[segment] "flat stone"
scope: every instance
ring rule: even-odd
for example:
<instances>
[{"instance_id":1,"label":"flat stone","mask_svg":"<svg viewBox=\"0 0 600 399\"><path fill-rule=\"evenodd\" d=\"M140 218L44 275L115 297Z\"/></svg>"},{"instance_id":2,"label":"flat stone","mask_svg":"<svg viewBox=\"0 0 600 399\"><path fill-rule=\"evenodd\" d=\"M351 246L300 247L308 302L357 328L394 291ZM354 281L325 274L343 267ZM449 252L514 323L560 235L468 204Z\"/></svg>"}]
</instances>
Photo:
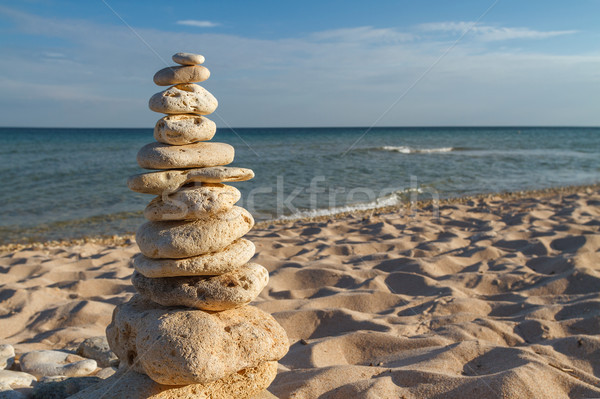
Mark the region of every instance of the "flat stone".
<instances>
[{"instance_id":1,"label":"flat stone","mask_svg":"<svg viewBox=\"0 0 600 399\"><path fill-rule=\"evenodd\" d=\"M0 370L0 384L4 384L12 388L19 387L27 387L31 385L38 380L35 376L25 372L14 371L10 370Z\"/></svg>"},{"instance_id":2,"label":"flat stone","mask_svg":"<svg viewBox=\"0 0 600 399\"><path fill-rule=\"evenodd\" d=\"M273 396L262 396L264 391L275 378L277 363L273 362L264 362L255 367L246 368L215 381L203 384L194 384L183 386L162 385L154 381L147 376L130 370L121 370L113 376L69 398L70 399L176 399L260 399L273 398Z\"/></svg>"},{"instance_id":3,"label":"flat stone","mask_svg":"<svg viewBox=\"0 0 600 399\"><path fill-rule=\"evenodd\" d=\"M9 344L4 344L0 345L0 369L6 369L11 367L14 362L15 358L15 352L13 346Z\"/></svg>"},{"instance_id":4,"label":"flat stone","mask_svg":"<svg viewBox=\"0 0 600 399\"><path fill-rule=\"evenodd\" d=\"M211 140L216 132L216 124L211 120L203 116L190 114L182 114L180 115L168 115L160 119L156 124L154 130L154 136L155 140L161 143L175 145L180 145L191 144L200 141L204 141Z\"/></svg>"},{"instance_id":5,"label":"flat stone","mask_svg":"<svg viewBox=\"0 0 600 399\"><path fill-rule=\"evenodd\" d=\"M264 362L280 360L288 350L288 340L285 331L272 316L253 306L246 306L214 313L193 309L163 307L136 294L127 303L116 306L111 324L107 327L107 337L111 347L125 365L136 371L147 375L159 384L170 385L199 384L207 383L226 377L243 369L257 366Z\"/></svg>"},{"instance_id":6,"label":"flat stone","mask_svg":"<svg viewBox=\"0 0 600 399\"><path fill-rule=\"evenodd\" d=\"M184 185L192 183L211 183L234 182L245 181L254 178L254 172L250 169L231 167L207 167L207 168L180 170L158 171L134 175L129 178L127 183L129 188L133 191L142 193L159 195L174 192Z\"/></svg>"},{"instance_id":7,"label":"flat stone","mask_svg":"<svg viewBox=\"0 0 600 399\"><path fill-rule=\"evenodd\" d=\"M241 194L236 187L220 184L204 184L200 186L186 187L172 194L166 194L155 198L148 204L144 211L144 216L151 221L182 220L195 220L205 218L212 214L216 214L229 211L241 197Z\"/></svg>"},{"instance_id":8,"label":"flat stone","mask_svg":"<svg viewBox=\"0 0 600 399\"><path fill-rule=\"evenodd\" d=\"M182 259L155 259L149 258L140 253L134 256L133 261L133 267L137 271L148 278L186 276L211 276L220 275L234 270L244 265L251 259L255 252L255 247L253 243L247 239L241 238L218 252L210 253L194 257Z\"/></svg>"},{"instance_id":9,"label":"flat stone","mask_svg":"<svg viewBox=\"0 0 600 399\"><path fill-rule=\"evenodd\" d=\"M141 148L137 155L137 162L142 168L151 169L170 169L199 168L225 165L231 163L234 158L234 148L230 145L225 143L209 142L201 142L193 144L175 146L154 142L148 144Z\"/></svg>"},{"instance_id":10,"label":"flat stone","mask_svg":"<svg viewBox=\"0 0 600 399\"><path fill-rule=\"evenodd\" d=\"M207 80L210 76L210 72L206 67L197 65L191 66L174 66L161 69L155 74L153 79L155 84L161 86L166 86L180 84L200 82Z\"/></svg>"},{"instance_id":11,"label":"flat stone","mask_svg":"<svg viewBox=\"0 0 600 399\"><path fill-rule=\"evenodd\" d=\"M193 221L147 222L140 227L136 234L136 241L142 253L146 256L152 258L161 258L182 259L219 251L223 249L247 233L254 226L254 220L248 211L240 207L234 206L230 211L216 215L212 215L204 219Z\"/></svg>"},{"instance_id":12,"label":"flat stone","mask_svg":"<svg viewBox=\"0 0 600 399\"><path fill-rule=\"evenodd\" d=\"M78 355L90 359L96 360L98 367L118 366L119 361L116 355L111 351L105 336L98 336L85 339L79 346L76 352Z\"/></svg>"},{"instance_id":13,"label":"flat stone","mask_svg":"<svg viewBox=\"0 0 600 399\"><path fill-rule=\"evenodd\" d=\"M89 387L97 384L102 381L102 379L94 376L95 377L69 377L51 378L49 379L45 378L35 385L33 392L32 399L65 399Z\"/></svg>"},{"instance_id":14,"label":"flat stone","mask_svg":"<svg viewBox=\"0 0 600 399\"><path fill-rule=\"evenodd\" d=\"M255 263L248 263L240 268L222 275L210 277L176 277L148 278L137 272L133 273L132 282L137 292L148 299L165 306L181 306L212 311L219 311L236 308L247 304L256 298L268 283L270 273L262 266Z\"/></svg>"},{"instance_id":15,"label":"flat stone","mask_svg":"<svg viewBox=\"0 0 600 399\"><path fill-rule=\"evenodd\" d=\"M65 352L50 350L40 350L26 353L20 357L20 362L21 370L25 372L33 375L39 378L45 376L66 376L70 377L79 376L85 376L90 374L97 368L97 364L95 360L82 358L82 357Z\"/></svg>"},{"instance_id":16,"label":"flat stone","mask_svg":"<svg viewBox=\"0 0 600 399\"><path fill-rule=\"evenodd\" d=\"M116 373L119 370L115 367L107 367L102 369L97 373L93 376L103 379L104 379L108 378Z\"/></svg>"},{"instance_id":17,"label":"flat stone","mask_svg":"<svg viewBox=\"0 0 600 399\"><path fill-rule=\"evenodd\" d=\"M172 56L172 60L176 63L183 65L196 65L203 64L205 60L205 57L199 54L190 53L184 52L178 52Z\"/></svg>"},{"instance_id":18,"label":"flat stone","mask_svg":"<svg viewBox=\"0 0 600 399\"><path fill-rule=\"evenodd\" d=\"M219 103L212 94L202 87L192 83L190 84L181 84L173 86L161 92L154 94L149 101L149 106L152 111L168 114L195 114L206 115L215 111Z\"/></svg>"}]
</instances>

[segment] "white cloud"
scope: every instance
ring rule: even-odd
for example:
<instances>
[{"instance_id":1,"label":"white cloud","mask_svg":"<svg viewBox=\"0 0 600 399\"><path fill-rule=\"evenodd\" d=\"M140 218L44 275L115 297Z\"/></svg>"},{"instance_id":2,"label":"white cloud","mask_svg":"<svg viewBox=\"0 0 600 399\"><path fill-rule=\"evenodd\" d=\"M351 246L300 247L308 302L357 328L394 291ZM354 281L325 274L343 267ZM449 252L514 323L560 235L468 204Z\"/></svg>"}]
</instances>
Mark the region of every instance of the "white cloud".
<instances>
[{"instance_id":1,"label":"white cloud","mask_svg":"<svg viewBox=\"0 0 600 399\"><path fill-rule=\"evenodd\" d=\"M215 22L204 20L180 20L176 22L176 24L203 28L209 28L219 26L220 24Z\"/></svg>"},{"instance_id":2,"label":"white cloud","mask_svg":"<svg viewBox=\"0 0 600 399\"><path fill-rule=\"evenodd\" d=\"M409 33L398 32L397 30L389 28L374 28L370 26L361 26L363 27L347 28L330 30L313 33L311 37L317 40L328 41L366 42L402 42L411 40L415 37Z\"/></svg>"},{"instance_id":3,"label":"white cloud","mask_svg":"<svg viewBox=\"0 0 600 399\"><path fill-rule=\"evenodd\" d=\"M2 125L152 127L160 116L147 109L148 97L162 89L152 84L152 75L177 51L197 52L206 56L206 65L211 71L211 78L202 84L218 98L220 106L212 118L222 127L224 119L231 126L369 126L447 49L448 44L424 35L404 40L399 30L362 27L319 32L292 39L257 39L232 35L197 32L175 32L133 27L151 49L126 27L118 22L108 25L81 20L51 19L20 12L8 12L0 6L0 11L11 19L18 32L52 39L52 48L45 47L42 40L21 48L0 42L0 87L4 88L0 101L0 121ZM503 52L486 50L481 44L464 41L454 48L380 121L380 125L461 125L526 124L599 125L600 117L596 109L600 99L599 54L554 55L503 48ZM65 57L40 59L31 55L59 51Z\"/></svg>"},{"instance_id":4,"label":"white cloud","mask_svg":"<svg viewBox=\"0 0 600 399\"><path fill-rule=\"evenodd\" d=\"M577 33L576 30L539 31L521 27L497 27L486 25L482 25L471 22L464 22L446 22L426 23L417 26L419 30L427 32L443 32L462 33L468 30L472 34L480 40L485 41L497 41L515 39L544 39L559 36Z\"/></svg>"}]
</instances>

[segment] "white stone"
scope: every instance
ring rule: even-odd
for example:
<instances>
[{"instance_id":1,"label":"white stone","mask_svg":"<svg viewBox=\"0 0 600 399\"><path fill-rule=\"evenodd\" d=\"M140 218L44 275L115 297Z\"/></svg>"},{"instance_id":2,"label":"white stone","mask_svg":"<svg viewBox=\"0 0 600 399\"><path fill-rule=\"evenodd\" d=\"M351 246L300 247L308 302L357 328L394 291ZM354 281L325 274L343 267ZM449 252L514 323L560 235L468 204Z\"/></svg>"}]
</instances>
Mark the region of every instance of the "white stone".
<instances>
[{"instance_id":1,"label":"white stone","mask_svg":"<svg viewBox=\"0 0 600 399\"><path fill-rule=\"evenodd\" d=\"M144 216L151 221L184 220L195 220L205 218L212 214L222 213L230 210L241 197L241 193L235 187L221 184L204 184L201 186L186 187L171 194L157 197L150 202L144 211Z\"/></svg>"},{"instance_id":2,"label":"white stone","mask_svg":"<svg viewBox=\"0 0 600 399\"><path fill-rule=\"evenodd\" d=\"M149 106L152 111L168 114L193 114L206 115L215 111L219 103L212 94L202 87L198 85L190 83L191 84L181 84L173 86L152 96L149 101Z\"/></svg>"},{"instance_id":3,"label":"white stone","mask_svg":"<svg viewBox=\"0 0 600 399\"><path fill-rule=\"evenodd\" d=\"M199 54L190 53L184 52L178 52L172 56L172 60L176 63L183 65L196 65L203 64L205 60L205 57Z\"/></svg>"},{"instance_id":4,"label":"white stone","mask_svg":"<svg viewBox=\"0 0 600 399\"><path fill-rule=\"evenodd\" d=\"M160 119L156 124L154 130L154 139L161 143L173 145L180 145L191 144L200 141L206 141L212 139L216 131L216 123L207 118L199 115L187 114L178 114L174 115L168 115Z\"/></svg>"},{"instance_id":5,"label":"white stone","mask_svg":"<svg viewBox=\"0 0 600 399\"><path fill-rule=\"evenodd\" d=\"M20 359L21 370L25 372L33 375L39 378L45 376L65 376L69 377L84 376L88 375L95 371L97 367L97 363L95 360L82 358L82 357L65 352L50 350L41 350L25 353Z\"/></svg>"},{"instance_id":6,"label":"white stone","mask_svg":"<svg viewBox=\"0 0 600 399\"><path fill-rule=\"evenodd\" d=\"M232 162L235 154L234 149L231 145L225 143L211 142L201 142L192 144L175 146L154 142L146 145L141 148L137 155L138 164L143 168L150 169L167 169L198 168L218 166L226 165Z\"/></svg>"},{"instance_id":7,"label":"white stone","mask_svg":"<svg viewBox=\"0 0 600 399\"><path fill-rule=\"evenodd\" d=\"M27 373L23 372L8 370L0 370L0 383L10 386L11 388L18 387L26 387L30 386L37 380L35 376Z\"/></svg>"},{"instance_id":8,"label":"white stone","mask_svg":"<svg viewBox=\"0 0 600 399\"><path fill-rule=\"evenodd\" d=\"M0 369L6 369L11 367L14 362L15 356L15 352L13 347L9 344L4 344L0 345Z\"/></svg>"},{"instance_id":9,"label":"white stone","mask_svg":"<svg viewBox=\"0 0 600 399\"><path fill-rule=\"evenodd\" d=\"M142 193L159 195L171 193L176 191L184 185L192 183L210 183L233 182L245 181L254 178L254 172L250 169L220 166L222 167L211 167L183 170L169 170L144 173L131 176L128 180L127 184L130 190Z\"/></svg>"},{"instance_id":10,"label":"white stone","mask_svg":"<svg viewBox=\"0 0 600 399\"><path fill-rule=\"evenodd\" d=\"M179 259L155 259L149 258L140 253L133 257L133 267L140 273L150 278L163 277L192 276L211 276L224 274L234 270L246 264L253 256L255 252L255 245L247 239L241 238L220 251L194 257Z\"/></svg>"}]
</instances>

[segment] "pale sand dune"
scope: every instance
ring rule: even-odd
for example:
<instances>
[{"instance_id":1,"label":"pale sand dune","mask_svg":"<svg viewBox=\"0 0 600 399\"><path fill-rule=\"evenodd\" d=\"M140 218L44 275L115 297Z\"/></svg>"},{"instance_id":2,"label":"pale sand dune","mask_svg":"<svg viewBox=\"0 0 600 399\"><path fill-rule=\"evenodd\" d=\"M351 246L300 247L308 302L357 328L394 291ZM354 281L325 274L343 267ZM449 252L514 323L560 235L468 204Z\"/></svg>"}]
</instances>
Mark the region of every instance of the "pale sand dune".
<instances>
[{"instance_id":1,"label":"pale sand dune","mask_svg":"<svg viewBox=\"0 0 600 399\"><path fill-rule=\"evenodd\" d=\"M282 359L279 373L269 390L280 398L600 398L600 193L589 189L585 192L506 200L499 196L442 204L438 220L427 210L418 210L413 217L404 212L373 216L357 215L327 222L297 222L256 229L247 236L256 243L258 253L254 260L268 268L272 278L255 305L273 314L286 330L290 339L290 353ZM23 249L0 256L0 341L14 344L18 352L41 348L71 348L88 336L102 334L110 319L113 306L133 295L128 259L138 251L133 243L123 246L88 244L58 248Z\"/></svg>"}]
</instances>

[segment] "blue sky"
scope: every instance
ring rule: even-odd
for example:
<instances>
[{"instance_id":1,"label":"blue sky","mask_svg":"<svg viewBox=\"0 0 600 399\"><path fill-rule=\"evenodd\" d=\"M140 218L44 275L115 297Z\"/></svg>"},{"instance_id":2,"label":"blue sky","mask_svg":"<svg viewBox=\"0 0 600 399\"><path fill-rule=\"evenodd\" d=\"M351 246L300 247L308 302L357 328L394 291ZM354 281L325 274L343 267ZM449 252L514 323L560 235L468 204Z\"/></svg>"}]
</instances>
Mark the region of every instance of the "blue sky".
<instances>
[{"instance_id":1,"label":"blue sky","mask_svg":"<svg viewBox=\"0 0 600 399\"><path fill-rule=\"evenodd\" d=\"M98 0L86 1L24 0L17 2L0 2L0 83L2 87L0 126L107 127L152 127L159 116L148 110L147 99L160 89L151 82L155 71L171 64L170 56L179 50L203 53L212 75L203 85L218 98L220 106L211 118L220 126L374 126L517 125L600 125L600 0L558 1L374 1L369 4L363 1L179 1L175 2Z\"/></svg>"}]
</instances>

